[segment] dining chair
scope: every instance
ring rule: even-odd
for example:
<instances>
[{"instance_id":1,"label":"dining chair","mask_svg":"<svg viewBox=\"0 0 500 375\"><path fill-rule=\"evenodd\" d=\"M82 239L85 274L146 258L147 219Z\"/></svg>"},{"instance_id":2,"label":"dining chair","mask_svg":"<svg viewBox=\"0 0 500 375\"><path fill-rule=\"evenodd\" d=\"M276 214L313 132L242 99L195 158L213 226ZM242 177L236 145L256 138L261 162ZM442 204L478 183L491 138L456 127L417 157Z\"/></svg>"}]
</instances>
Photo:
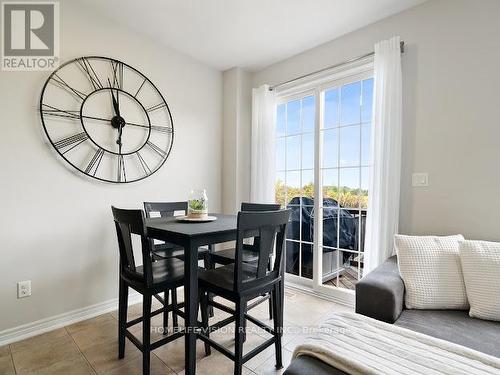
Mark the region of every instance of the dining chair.
<instances>
[{"instance_id":1,"label":"dining chair","mask_svg":"<svg viewBox=\"0 0 500 375\"><path fill-rule=\"evenodd\" d=\"M158 215L163 218L174 217L178 212L185 216L187 213L188 205L187 201L180 201L176 202L143 202L144 208L147 218L153 217L152 215ZM155 243L158 241L151 239L153 257L155 260L173 258L184 260L184 248L170 243L163 242ZM205 269L213 267L211 262L210 253L214 249L210 246L207 248L201 247L198 252L198 256L199 260L203 260ZM173 305L177 305L177 289L173 289L170 291ZM169 292L167 291L164 296L164 299L168 305L169 297ZM174 326L178 325L177 317L174 314L173 318ZM165 318L164 325L168 327L168 315L163 317ZM213 314L211 311L211 317Z\"/></svg>"},{"instance_id":2,"label":"dining chair","mask_svg":"<svg viewBox=\"0 0 500 375\"><path fill-rule=\"evenodd\" d=\"M281 292L281 285L283 272L283 260L286 232L291 210L280 210L263 212L239 212L237 220L237 236L234 263L210 270L199 269L199 286L202 324L199 336L201 340L235 362L234 374L241 374L243 364L274 343L276 355L276 368L282 368L282 351L281 342L283 322L282 317L283 306ZM248 314L246 310L247 301L267 293L271 293L273 306L273 328L269 326ZM243 356L246 319L272 335L272 337ZM211 332L233 322L235 320L235 349L234 353L210 338ZM247 263L243 261L244 241L247 237L258 239L255 251L258 259L255 263ZM208 319L208 306L212 306L232 315L232 316L210 326ZM217 295L236 304L234 309L218 302L209 300L209 293ZM269 269L269 257L275 248L276 255L273 264Z\"/></svg>"},{"instance_id":3,"label":"dining chair","mask_svg":"<svg viewBox=\"0 0 500 375\"><path fill-rule=\"evenodd\" d=\"M183 307L184 303L177 305L169 305L167 301L163 301L163 306L155 311L151 311L153 296L161 300L158 296L162 292L167 294L169 290L174 290L184 284L184 262L174 257L153 261L151 242L148 236L144 212L140 210L128 210L112 207L113 216L116 229L120 258L118 329L119 346L118 355L120 359L124 358L125 352L125 342L127 337L143 354L143 374L148 375L150 371L150 354L152 350L183 336L183 332L177 331L155 342L151 343L151 317L163 313L165 317L171 310L174 316L185 316L179 308ZM143 312L142 316L127 322L128 293L129 287L143 295ZM140 240L142 257L142 265L137 266L134 254L134 244L135 237ZM129 327L142 322L142 342L130 332ZM163 326L164 332L168 332L168 326Z\"/></svg>"},{"instance_id":4,"label":"dining chair","mask_svg":"<svg viewBox=\"0 0 500 375\"><path fill-rule=\"evenodd\" d=\"M214 252L211 255L212 262L215 264L227 265L235 262L235 248L230 248ZM259 240L257 237L252 245L244 244L242 255L243 262L254 264L258 261L258 252ZM281 209L280 204L271 204L249 203L243 202L241 205L241 211L248 211L252 212L257 211L276 211ZM247 309L251 309L269 299L269 317L271 320L273 315L272 310L272 301L269 294L267 295L248 306ZM273 253L270 254L268 267L270 267Z\"/></svg>"}]
</instances>

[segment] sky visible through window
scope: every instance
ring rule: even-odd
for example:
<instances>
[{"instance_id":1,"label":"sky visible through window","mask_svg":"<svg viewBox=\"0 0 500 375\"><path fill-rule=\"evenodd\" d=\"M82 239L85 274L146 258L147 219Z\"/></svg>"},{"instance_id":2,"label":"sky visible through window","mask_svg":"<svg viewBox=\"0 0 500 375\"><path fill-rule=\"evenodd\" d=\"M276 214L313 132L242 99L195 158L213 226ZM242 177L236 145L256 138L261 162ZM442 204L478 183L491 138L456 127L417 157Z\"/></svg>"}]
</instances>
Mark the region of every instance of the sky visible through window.
<instances>
[{"instance_id":1,"label":"sky visible through window","mask_svg":"<svg viewBox=\"0 0 500 375\"><path fill-rule=\"evenodd\" d=\"M334 171L323 171L323 185L337 185L368 190L368 168L358 168L368 166L370 162L369 158L370 124L372 113L373 79L370 78L325 91L323 134L323 168L341 168L340 174ZM314 96L309 96L302 99L302 119L301 115L301 99L282 104L277 107L277 138L276 169L280 175L279 171L312 170L314 166L314 129L315 103ZM310 173L302 173L302 182L300 172L286 172L286 186L298 188L314 181L314 173Z\"/></svg>"}]
</instances>

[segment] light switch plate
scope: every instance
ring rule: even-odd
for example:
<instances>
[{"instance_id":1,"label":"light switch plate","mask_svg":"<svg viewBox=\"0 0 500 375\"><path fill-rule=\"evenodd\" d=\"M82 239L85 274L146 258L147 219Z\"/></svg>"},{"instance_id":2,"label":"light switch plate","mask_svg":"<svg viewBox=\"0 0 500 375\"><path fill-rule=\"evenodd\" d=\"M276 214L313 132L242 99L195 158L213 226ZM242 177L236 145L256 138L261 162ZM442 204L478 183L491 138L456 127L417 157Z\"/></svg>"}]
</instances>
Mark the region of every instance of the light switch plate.
<instances>
[{"instance_id":1,"label":"light switch plate","mask_svg":"<svg viewBox=\"0 0 500 375\"><path fill-rule=\"evenodd\" d=\"M428 173L413 173L412 178L412 186L415 187L424 187L428 186Z\"/></svg>"}]
</instances>

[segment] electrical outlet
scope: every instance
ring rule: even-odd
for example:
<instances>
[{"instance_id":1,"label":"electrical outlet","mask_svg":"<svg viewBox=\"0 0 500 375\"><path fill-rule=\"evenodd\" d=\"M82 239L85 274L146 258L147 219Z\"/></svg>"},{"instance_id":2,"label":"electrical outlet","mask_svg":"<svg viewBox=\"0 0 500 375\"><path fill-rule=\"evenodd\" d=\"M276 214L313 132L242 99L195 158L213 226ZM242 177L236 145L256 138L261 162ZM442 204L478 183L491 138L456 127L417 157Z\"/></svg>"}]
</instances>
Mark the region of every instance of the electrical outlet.
<instances>
[{"instance_id":1,"label":"electrical outlet","mask_svg":"<svg viewBox=\"0 0 500 375\"><path fill-rule=\"evenodd\" d=\"M17 283L17 286L18 298L22 298L31 296L31 280L27 280L25 281L21 281Z\"/></svg>"},{"instance_id":2,"label":"electrical outlet","mask_svg":"<svg viewBox=\"0 0 500 375\"><path fill-rule=\"evenodd\" d=\"M428 173L413 173L412 178L412 186L415 187L427 187L428 185Z\"/></svg>"}]
</instances>

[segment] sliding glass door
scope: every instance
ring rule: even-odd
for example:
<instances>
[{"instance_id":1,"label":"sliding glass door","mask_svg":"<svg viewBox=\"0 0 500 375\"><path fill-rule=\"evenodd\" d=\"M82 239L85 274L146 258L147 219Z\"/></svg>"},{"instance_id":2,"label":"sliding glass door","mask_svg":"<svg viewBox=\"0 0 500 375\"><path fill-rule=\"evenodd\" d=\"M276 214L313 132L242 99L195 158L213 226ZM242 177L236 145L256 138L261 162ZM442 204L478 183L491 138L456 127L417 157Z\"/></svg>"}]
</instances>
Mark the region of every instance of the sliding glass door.
<instances>
[{"instance_id":1,"label":"sliding glass door","mask_svg":"<svg viewBox=\"0 0 500 375\"><path fill-rule=\"evenodd\" d=\"M342 290L353 290L363 271L363 256L365 228L369 195L368 182L371 165L369 149L370 145L373 89L373 80L370 67L366 67L359 72L318 84L314 87L280 95L276 110L276 201L293 212L287 238L286 261L287 279L327 293Z\"/></svg>"}]
</instances>

